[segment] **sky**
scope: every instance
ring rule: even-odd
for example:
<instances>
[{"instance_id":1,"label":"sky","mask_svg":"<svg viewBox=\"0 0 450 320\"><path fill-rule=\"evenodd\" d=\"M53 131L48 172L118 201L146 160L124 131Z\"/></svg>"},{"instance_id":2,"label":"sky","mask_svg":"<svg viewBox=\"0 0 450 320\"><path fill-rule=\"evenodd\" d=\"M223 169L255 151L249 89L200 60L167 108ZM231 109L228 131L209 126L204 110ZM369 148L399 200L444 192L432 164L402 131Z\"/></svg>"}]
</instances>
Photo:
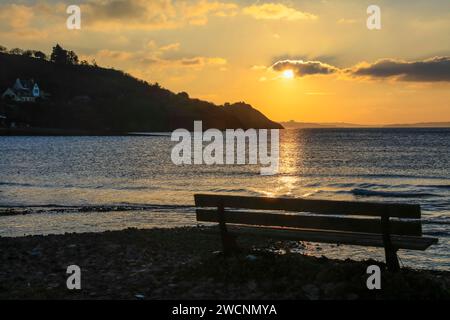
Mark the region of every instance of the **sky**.
<instances>
[{"instance_id":1,"label":"sky","mask_svg":"<svg viewBox=\"0 0 450 320\"><path fill-rule=\"evenodd\" d=\"M190 96L218 103L244 101L251 104L270 118L277 121L322 122L347 122L365 124L381 124L450 121L450 0L370 0L292 0L288 1L212 0L66 0L1 0L0 5L0 44L8 48L36 49L49 53L55 42L76 52L80 58L89 61L95 60L100 66L117 68L152 83L156 82L175 92L186 91ZM69 14L65 11L69 5L78 5L81 10L81 30L70 30L65 26ZM369 16L366 9L371 5L378 5L381 13L381 30L369 30L366 23Z\"/></svg>"}]
</instances>

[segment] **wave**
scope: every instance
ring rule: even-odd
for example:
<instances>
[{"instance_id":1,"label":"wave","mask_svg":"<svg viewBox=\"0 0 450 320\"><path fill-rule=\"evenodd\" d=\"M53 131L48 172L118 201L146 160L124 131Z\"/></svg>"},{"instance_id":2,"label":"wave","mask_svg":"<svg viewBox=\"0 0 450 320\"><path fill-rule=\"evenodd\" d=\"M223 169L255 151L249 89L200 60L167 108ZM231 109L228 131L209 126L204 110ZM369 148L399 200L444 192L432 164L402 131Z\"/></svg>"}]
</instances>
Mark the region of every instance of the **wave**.
<instances>
[{"instance_id":1,"label":"wave","mask_svg":"<svg viewBox=\"0 0 450 320\"><path fill-rule=\"evenodd\" d=\"M357 189L352 189L350 192L354 195L358 196L373 197L380 197L407 198L415 198L436 197L441 197L441 195L432 193L415 192L401 191L377 191L373 190L363 189L355 188Z\"/></svg>"},{"instance_id":2,"label":"wave","mask_svg":"<svg viewBox=\"0 0 450 320\"><path fill-rule=\"evenodd\" d=\"M422 185L424 186L419 186L422 187L436 188L439 189L450 189L450 185Z\"/></svg>"},{"instance_id":3,"label":"wave","mask_svg":"<svg viewBox=\"0 0 450 320\"><path fill-rule=\"evenodd\" d=\"M155 190L159 189L159 187L153 186L128 186L114 187L110 187L100 186L96 188L99 188L107 190L138 190L136 191L145 190Z\"/></svg>"},{"instance_id":4,"label":"wave","mask_svg":"<svg viewBox=\"0 0 450 320\"><path fill-rule=\"evenodd\" d=\"M79 189L93 189L116 190L151 190L158 189L158 187L152 186L143 186L139 185L135 186L120 186L120 187L101 185L81 185L67 184L63 185L51 184L43 184L35 183L37 184L27 183L5 182L0 182L0 186L14 187L33 188L45 188L66 189L70 189L74 188Z\"/></svg>"},{"instance_id":5,"label":"wave","mask_svg":"<svg viewBox=\"0 0 450 320\"><path fill-rule=\"evenodd\" d=\"M442 220L435 220L431 218L431 219L424 220L423 218L422 223L422 224L433 225L450 225L450 221Z\"/></svg>"},{"instance_id":6,"label":"wave","mask_svg":"<svg viewBox=\"0 0 450 320\"><path fill-rule=\"evenodd\" d=\"M333 187L344 188L356 187L365 189L366 188L386 188L384 189L393 188L425 188L446 189L450 189L450 184L389 184L367 183L360 183L345 182L341 183L330 183L325 186ZM318 183L313 183L315 184L310 184L306 185L307 187L314 186L322 185Z\"/></svg>"},{"instance_id":7,"label":"wave","mask_svg":"<svg viewBox=\"0 0 450 320\"><path fill-rule=\"evenodd\" d=\"M39 205L28 205L24 206L16 205L0 205L0 216L8 216L30 214L63 213L74 213L97 212L107 212L130 211L149 211L171 213L178 213L183 212L187 213L194 212L196 208L191 205L175 205L153 204L142 204L120 203L122 204L100 205L84 205L80 206L62 205L51 204Z\"/></svg>"},{"instance_id":8,"label":"wave","mask_svg":"<svg viewBox=\"0 0 450 320\"><path fill-rule=\"evenodd\" d=\"M72 188L89 189L96 189L103 188L103 186L101 185L77 185L69 184L63 185L43 183L42 184L38 183L31 183L9 182L0 182L0 186L14 187L35 188L55 188L68 189Z\"/></svg>"},{"instance_id":9,"label":"wave","mask_svg":"<svg viewBox=\"0 0 450 320\"><path fill-rule=\"evenodd\" d=\"M0 186L12 186L25 187L29 187L33 186L32 184L28 183L23 183L7 182L0 182Z\"/></svg>"},{"instance_id":10,"label":"wave","mask_svg":"<svg viewBox=\"0 0 450 320\"><path fill-rule=\"evenodd\" d=\"M214 189L209 189L208 192L222 192L226 193L241 192L251 192L251 190L242 188L235 189L231 188L232 189L222 188L216 188Z\"/></svg>"},{"instance_id":11,"label":"wave","mask_svg":"<svg viewBox=\"0 0 450 320\"><path fill-rule=\"evenodd\" d=\"M380 179L384 178L393 179L419 179L440 180L444 180L448 181L450 177L446 176L432 175L410 174L406 174L394 173L390 174L376 173L371 174L369 173L365 174L365 173L356 174L352 173L347 174L337 173L301 173L303 174L295 173L287 173L281 172L284 176L303 177L312 177L343 178L359 178Z\"/></svg>"}]
</instances>

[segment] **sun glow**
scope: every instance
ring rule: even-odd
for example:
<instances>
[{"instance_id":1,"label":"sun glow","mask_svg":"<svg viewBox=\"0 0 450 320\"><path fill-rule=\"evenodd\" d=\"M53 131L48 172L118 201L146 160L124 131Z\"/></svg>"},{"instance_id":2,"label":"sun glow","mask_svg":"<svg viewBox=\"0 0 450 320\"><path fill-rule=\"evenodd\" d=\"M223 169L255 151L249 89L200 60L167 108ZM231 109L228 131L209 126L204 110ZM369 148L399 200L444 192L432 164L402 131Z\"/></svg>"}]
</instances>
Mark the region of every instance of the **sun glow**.
<instances>
[{"instance_id":1,"label":"sun glow","mask_svg":"<svg viewBox=\"0 0 450 320\"><path fill-rule=\"evenodd\" d=\"M286 79L293 79L294 77L294 71L290 69L288 69L283 71L282 77Z\"/></svg>"}]
</instances>

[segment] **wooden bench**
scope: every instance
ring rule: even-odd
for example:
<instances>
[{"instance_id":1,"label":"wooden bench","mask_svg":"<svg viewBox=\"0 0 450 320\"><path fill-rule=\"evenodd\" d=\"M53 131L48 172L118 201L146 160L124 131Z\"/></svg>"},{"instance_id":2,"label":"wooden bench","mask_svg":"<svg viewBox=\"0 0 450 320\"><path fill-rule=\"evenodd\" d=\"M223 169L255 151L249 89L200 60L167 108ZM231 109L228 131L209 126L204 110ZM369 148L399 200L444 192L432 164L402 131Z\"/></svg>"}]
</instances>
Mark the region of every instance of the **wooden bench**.
<instances>
[{"instance_id":1,"label":"wooden bench","mask_svg":"<svg viewBox=\"0 0 450 320\"><path fill-rule=\"evenodd\" d=\"M421 210L419 205L320 200L285 198L252 197L240 196L196 194L195 199L197 222L218 222L222 238L224 253L228 255L239 249L234 241L235 235L248 233L260 235L272 238L316 242L379 247L384 247L387 267L392 271L400 270L397 254L397 249L425 250L431 245L437 243L439 239L422 236ZM282 211L277 213L273 211Z\"/></svg>"}]
</instances>

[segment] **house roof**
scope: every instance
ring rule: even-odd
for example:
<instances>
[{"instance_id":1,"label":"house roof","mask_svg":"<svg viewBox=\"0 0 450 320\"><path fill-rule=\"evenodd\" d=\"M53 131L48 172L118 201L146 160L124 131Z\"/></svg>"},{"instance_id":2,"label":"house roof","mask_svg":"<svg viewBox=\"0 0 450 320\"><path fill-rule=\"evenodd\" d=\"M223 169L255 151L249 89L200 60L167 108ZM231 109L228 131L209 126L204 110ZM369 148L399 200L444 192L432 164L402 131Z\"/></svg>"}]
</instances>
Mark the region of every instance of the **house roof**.
<instances>
[{"instance_id":1,"label":"house roof","mask_svg":"<svg viewBox=\"0 0 450 320\"><path fill-rule=\"evenodd\" d=\"M15 83L13 87L14 90L31 90L34 86L35 83L34 80L22 80L19 78L17 78Z\"/></svg>"},{"instance_id":2,"label":"house roof","mask_svg":"<svg viewBox=\"0 0 450 320\"><path fill-rule=\"evenodd\" d=\"M8 95L14 95L15 97L16 93L11 88L7 88L9 89L6 89L2 95L2 97Z\"/></svg>"}]
</instances>

